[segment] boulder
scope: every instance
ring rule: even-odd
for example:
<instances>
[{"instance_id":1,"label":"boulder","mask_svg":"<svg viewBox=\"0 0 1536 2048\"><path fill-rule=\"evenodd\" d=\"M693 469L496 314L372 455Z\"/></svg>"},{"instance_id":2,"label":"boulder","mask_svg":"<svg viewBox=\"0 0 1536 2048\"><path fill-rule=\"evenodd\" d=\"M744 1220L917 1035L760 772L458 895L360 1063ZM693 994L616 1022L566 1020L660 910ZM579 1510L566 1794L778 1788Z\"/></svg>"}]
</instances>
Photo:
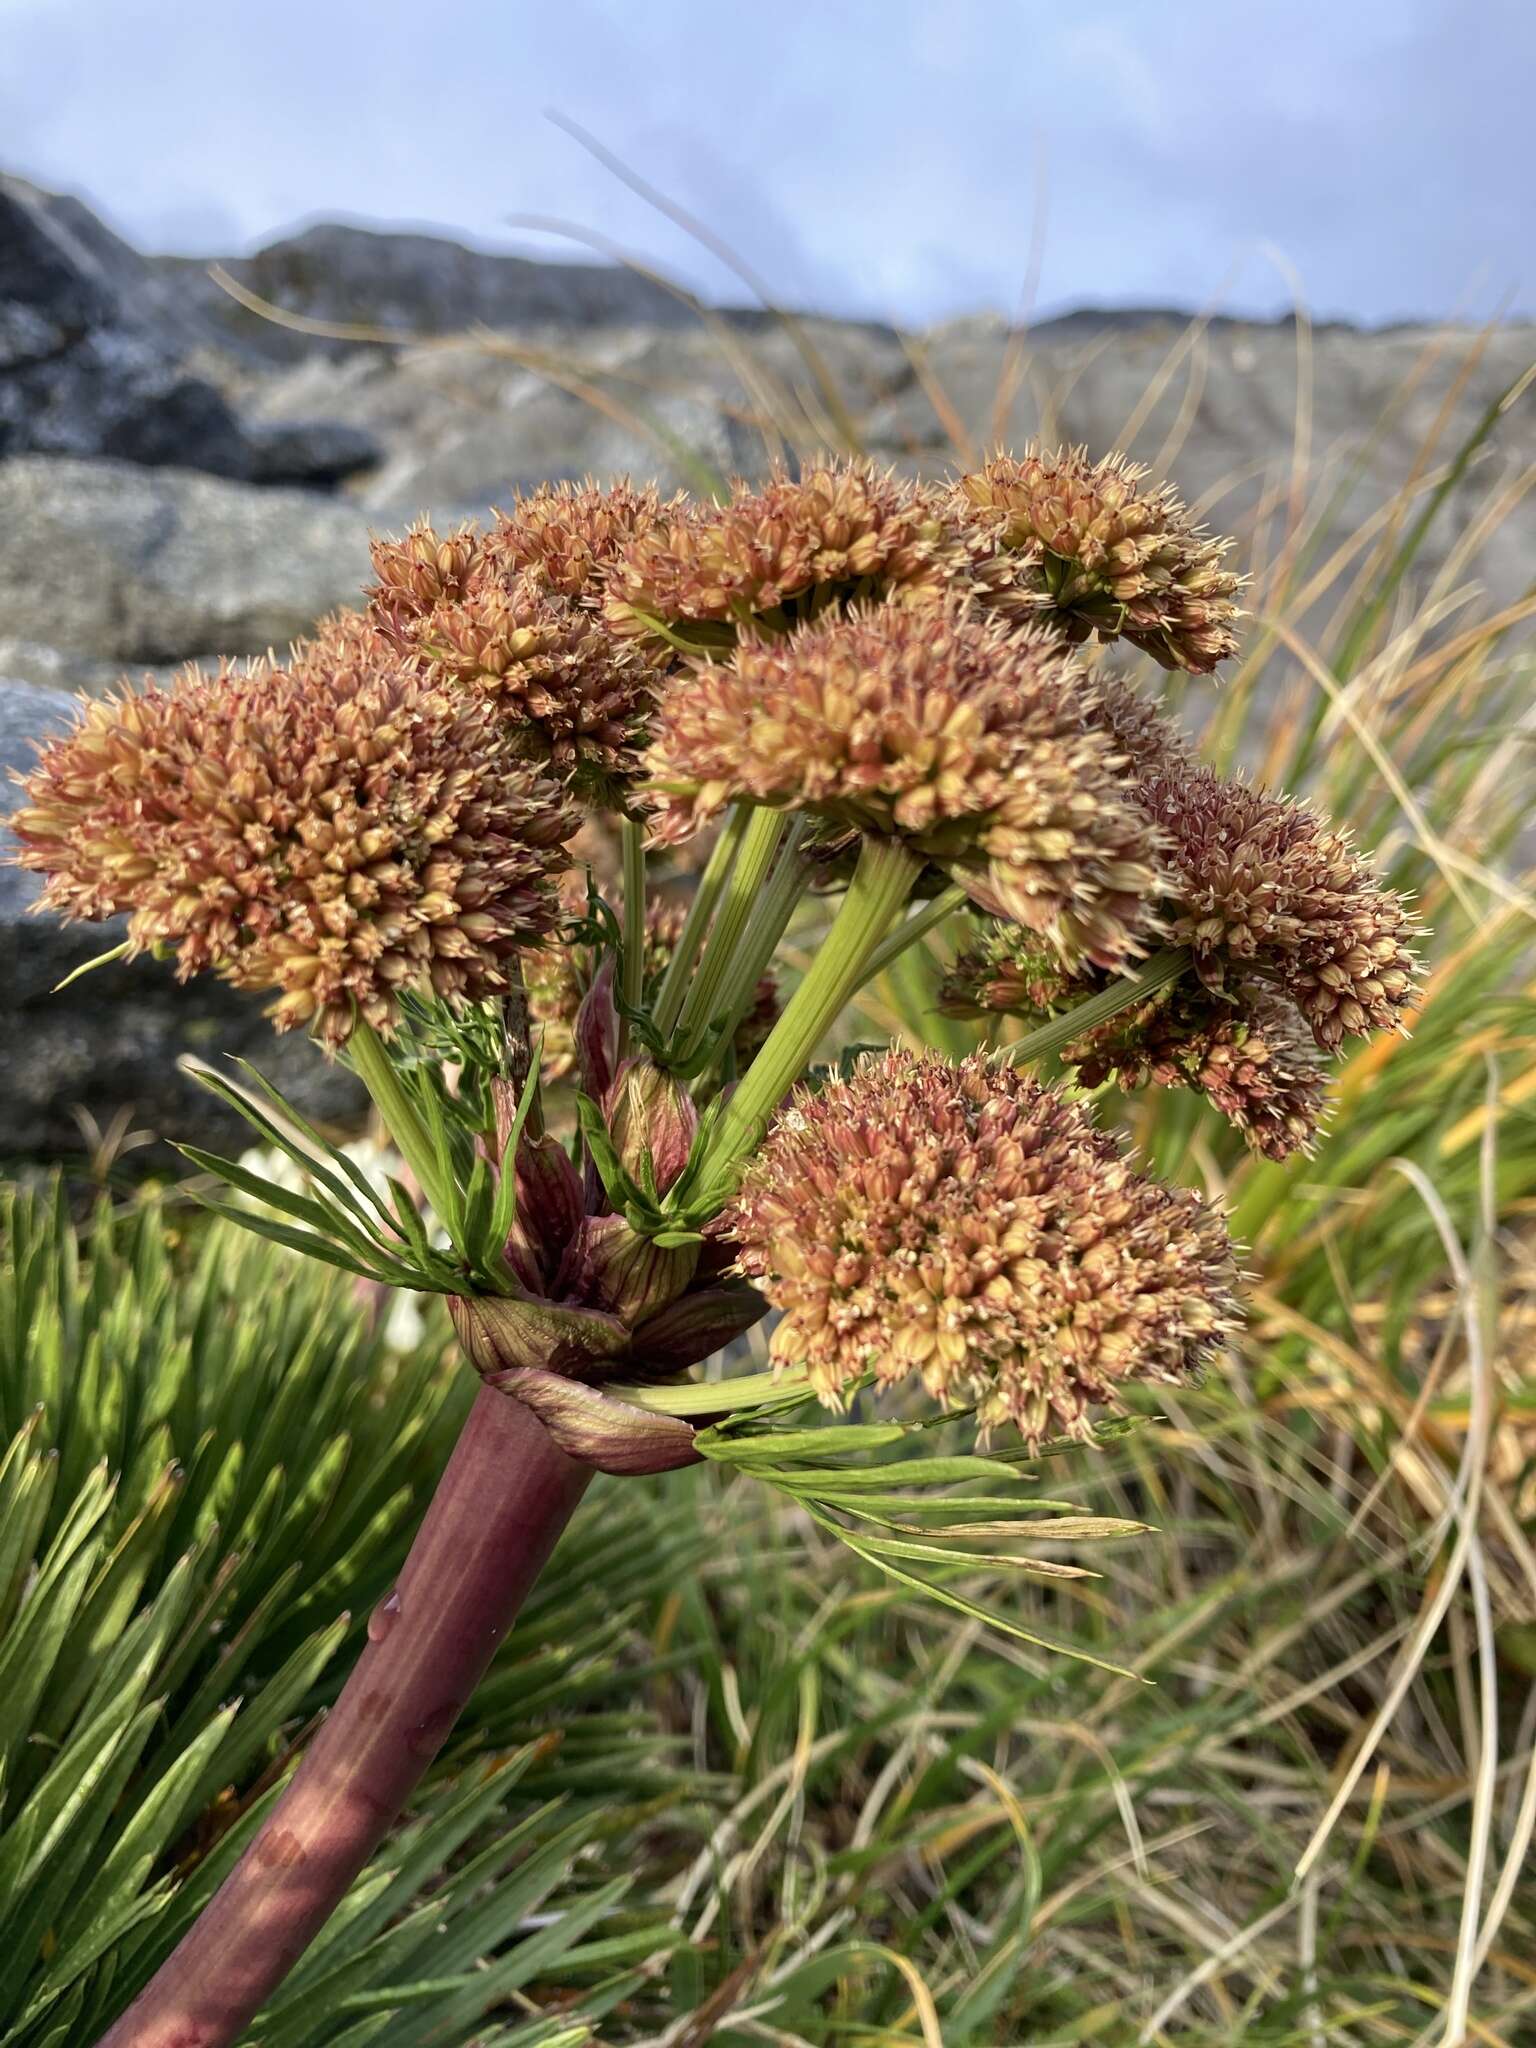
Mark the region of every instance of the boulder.
<instances>
[{"instance_id":1,"label":"boulder","mask_svg":"<svg viewBox=\"0 0 1536 2048\"><path fill-rule=\"evenodd\" d=\"M77 456L109 456L147 465L175 463L233 477L246 476L253 466L250 445L229 402L212 383L185 370L167 329L136 308L127 285L134 257L119 243L120 260L107 261L102 240L113 240L88 214L92 234L69 208L17 180L0 177L0 457L30 451Z\"/></svg>"},{"instance_id":2,"label":"boulder","mask_svg":"<svg viewBox=\"0 0 1536 2048\"><path fill-rule=\"evenodd\" d=\"M326 489L377 466L383 453L373 435L341 421L298 418L246 423L252 450L251 481L263 484L293 484Z\"/></svg>"},{"instance_id":3,"label":"boulder","mask_svg":"<svg viewBox=\"0 0 1536 2048\"><path fill-rule=\"evenodd\" d=\"M307 320L382 329L406 342L418 336L453 334L478 326L502 329L644 325L670 329L690 324L694 317L682 301L646 276L609 264L545 261L472 249L445 236L381 231L323 222L222 266L235 281L258 299ZM347 345L284 327L243 306L219 286L205 264L182 257L149 259L164 291L186 307L189 317L218 333L226 346L248 357L280 362Z\"/></svg>"},{"instance_id":4,"label":"boulder","mask_svg":"<svg viewBox=\"0 0 1536 2048\"><path fill-rule=\"evenodd\" d=\"M260 1003L206 977L178 987L171 968L149 958L105 964L58 993L59 981L122 941L122 922L71 925L32 910L41 884L8 858L15 842L0 822L0 1158L8 1162L79 1155L89 1147L79 1111L103 1129L123 1110L159 1140L154 1153L134 1153L134 1163L175 1164L168 1142L191 1142L228 1152L245 1149L248 1128L177 1066L183 1055L248 1057L312 1119L355 1125L366 1103L354 1077L322 1056L301 1033L274 1036ZM59 693L0 676L0 820L10 813L17 795L11 776L28 770L35 758L35 743L68 722L69 704Z\"/></svg>"},{"instance_id":5,"label":"boulder","mask_svg":"<svg viewBox=\"0 0 1536 2048\"><path fill-rule=\"evenodd\" d=\"M913 380L900 340L885 330L811 320L799 338L780 329L748 335L614 327L581 335L457 338L401 355L365 346L343 356L312 357L268 379L253 393L251 418L260 428L315 414L341 422L377 443L383 452L377 467L350 487L363 504L384 510L411 506L439 517L484 509L548 478L643 476L665 488L707 488L716 477L764 472L775 440L756 423L765 411L800 445L838 441L833 392L854 421Z\"/></svg>"},{"instance_id":6,"label":"boulder","mask_svg":"<svg viewBox=\"0 0 1536 2048\"><path fill-rule=\"evenodd\" d=\"M14 681L57 692L101 696L124 680L124 663L83 655L36 641L0 634L0 675L8 688ZM159 664L136 664L130 672L133 683L169 683L183 664L174 662ZM211 653L189 658L216 665L218 655Z\"/></svg>"},{"instance_id":7,"label":"boulder","mask_svg":"<svg viewBox=\"0 0 1536 2048\"><path fill-rule=\"evenodd\" d=\"M235 655L282 647L337 604L356 599L369 574L368 517L360 507L310 493L231 482L183 470L145 469L127 463L27 456L0 463L0 618L8 634L74 654L127 664L172 662L213 649Z\"/></svg>"}]
</instances>

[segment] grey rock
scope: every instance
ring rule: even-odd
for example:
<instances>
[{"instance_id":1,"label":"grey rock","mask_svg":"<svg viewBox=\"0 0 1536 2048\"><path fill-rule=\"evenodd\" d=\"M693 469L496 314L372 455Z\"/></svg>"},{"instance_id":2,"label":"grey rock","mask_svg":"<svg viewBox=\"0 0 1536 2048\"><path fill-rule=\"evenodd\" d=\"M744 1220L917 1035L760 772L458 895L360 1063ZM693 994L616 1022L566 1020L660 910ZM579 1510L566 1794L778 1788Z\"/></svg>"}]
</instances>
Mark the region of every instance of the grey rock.
<instances>
[{"instance_id":1,"label":"grey rock","mask_svg":"<svg viewBox=\"0 0 1536 2048\"><path fill-rule=\"evenodd\" d=\"M106 246L115 240L83 208L50 198L18 180L0 178L0 457L32 450L69 455L105 455L150 465L176 462L228 476L244 476L251 468L251 450L234 412L216 386L184 369L158 306L152 319L128 289L135 258L119 243L112 255Z\"/></svg>"},{"instance_id":2,"label":"grey rock","mask_svg":"<svg viewBox=\"0 0 1536 2048\"><path fill-rule=\"evenodd\" d=\"M231 259L222 267L258 299L304 319L379 328L407 343L415 337L458 333L477 325L500 329L637 325L672 328L692 323L687 307L658 284L614 265L541 261L473 250L445 236L384 232L327 222L275 241L250 258ZM297 333L243 307L211 277L206 263L163 256L151 261L164 289L181 299L198 323L218 331L226 345L247 356L281 362L343 344Z\"/></svg>"},{"instance_id":3,"label":"grey rock","mask_svg":"<svg viewBox=\"0 0 1536 2048\"><path fill-rule=\"evenodd\" d=\"M479 513L519 489L556 477L639 475L670 488L707 486L713 478L763 472L776 436L757 422L767 412L785 439L801 445L839 440L833 392L851 420L911 381L912 373L899 340L882 332L808 321L803 332L811 363L791 335L619 328L508 338L455 339L397 357L370 347L344 357L312 358L269 379L251 398L252 417L261 424L313 414L344 422L375 440L385 452L378 467L351 487L370 508Z\"/></svg>"},{"instance_id":4,"label":"grey rock","mask_svg":"<svg viewBox=\"0 0 1536 2048\"><path fill-rule=\"evenodd\" d=\"M373 436L360 428L339 421L295 419L247 424L252 451L251 481L263 484L293 484L324 488L377 467L383 451Z\"/></svg>"},{"instance_id":5,"label":"grey rock","mask_svg":"<svg viewBox=\"0 0 1536 2048\"><path fill-rule=\"evenodd\" d=\"M170 967L148 958L104 965L57 993L59 981L122 941L123 921L72 925L33 910L39 879L10 863L15 840L0 822L0 1160L66 1158L88 1149L80 1111L104 1130L121 1108L131 1109L134 1124L160 1139L153 1152L135 1152L133 1163L172 1164L167 1143L190 1142L229 1152L245 1148L248 1128L177 1066L183 1055L248 1057L312 1118L349 1125L358 1122L365 1102L353 1077L327 1061L301 1033L275 1037L259 1003L205 977L178 987ZM36 758L35 743L67 724L71 706L61 694L0 675L0 820L14 808L13 774L26 773Z\"/></svg>"},{"instance_id":6,"label":"grey rock","mask_svg":"<svg viewBox=\"0 0 1536 2048\"><path fill-rule=\"evenodd\" d=\"M0 677L60 693L101 696L125 680L125 667L121 661L105 660L14 636L0 635ZM182 664L176 662L160 664L138 664L126 673L134 684L170 682ZM213 666L219 658L214 652L188 658Z\"/></svg>"},{"instance_id":7,"label":"grey rock","mask_svg":"<svg viewBox=\"0 0 1536 2048\"><path fill-rule=\"evenodd\" d=\"M77 654L126 663L173 662L211 648L235 655L282 647L338 603L355 599L368 576L368 520L361 508L309 493L235 483L185 471L144 469L124 463L27 456L0 463L0 618L9 634Z\"/></svg>"}]
</instances>

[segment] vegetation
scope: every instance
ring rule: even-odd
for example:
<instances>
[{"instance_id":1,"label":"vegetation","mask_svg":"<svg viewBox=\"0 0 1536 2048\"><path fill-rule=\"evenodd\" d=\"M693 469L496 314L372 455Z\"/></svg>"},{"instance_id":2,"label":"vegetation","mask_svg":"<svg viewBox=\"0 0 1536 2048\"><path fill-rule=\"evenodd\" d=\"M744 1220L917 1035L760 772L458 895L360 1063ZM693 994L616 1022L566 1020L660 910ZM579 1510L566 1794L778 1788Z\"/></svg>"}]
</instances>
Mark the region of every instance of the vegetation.
<instances>
[{"instance_id":1,"label":"vegetation","mask_svg":"<svg viewBox=\"0 0 1536 2048\"><path fill-rule=\"evenodd\" d=\"M258 2032L261 2042L753 2044L1358 2043L1519 2043L1533 2024L1536 1936L1536 1381L1529 1363L1529 1221L1536 1182L1536 910L1524 874L1532 663L1512 612L1476 617L1476 552L1512 498L1501 483L1443 575L1411 591L1430 513L1476 452L1428 444L1413 482L1330 560L1317 547L1347 475L1316 498L1278 489L1248 659L1220 691L1184 680L1163 693L1212 760L1317 796L1417 895L1429 970L1406 1036L1376 1039L1343 1064L1333 1116L1311 1157L1257 1159L1195 1098L1158 1089L1104 1099L1159 1170L1223 1199L1247 1254L1247 1327L1199 1386L1131 1396L1146 1425L1060 1459L1030 1480L1032 1569L941 1496L901 1510L932 1537L964 1519L967 1549L921 1592L780 1446L756 1485L749 1426L713 1470L591 1495L431 1781L414 1826L379 1857ZM17 1203L0 1332L0 1402L13 1440L0 1477L0 1578L5 1748L3 2045L82 2041L151 1972L257 1821L290 1749L335 1685L394 1570L464 1399L437 1346L388 1360L367 1295L276 1250L190 1232L179 1208L102 1205L78 1250L57 1201ZM942 926L892 966L844 1037L901 1035L963 1054L982 1030L940 1014L936 991L964 931ZM766 432L794 448L826 439L814 357L801 396L754 372ZM815 906L792 929L791 964L815 956Z\"/></svg>"}]
</instances>

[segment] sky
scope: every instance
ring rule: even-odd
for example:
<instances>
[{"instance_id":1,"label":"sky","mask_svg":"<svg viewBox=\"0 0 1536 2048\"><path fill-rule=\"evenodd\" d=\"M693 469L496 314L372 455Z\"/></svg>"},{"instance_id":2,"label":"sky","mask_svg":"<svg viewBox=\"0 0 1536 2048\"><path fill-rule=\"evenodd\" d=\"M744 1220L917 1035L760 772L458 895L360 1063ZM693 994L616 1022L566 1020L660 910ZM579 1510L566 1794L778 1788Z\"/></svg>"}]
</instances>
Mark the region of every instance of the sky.
<instances>
[{"instance_id":1,"label":"sky","mask_svg":"<svg viewBox=\"0 0 1536 2048\"><path fill-rule=\"evenodd\" d=\"M750 298L740 278L626 185L567 129L574 124L712 230L785 303L922 324L974 311L1045 313L1083 304L1155 304L1269 315L1302 301L1317 319L1481 318L1498 309L1536 315L1535 6L1527 0L919 0L274 0L0 0L0 166L81 196L141 248L236 255L318 217L434 228L486 247L569 255L580 246L518 223L553 216L662 267L715 301Z\"/></svg>"}]
</instances>

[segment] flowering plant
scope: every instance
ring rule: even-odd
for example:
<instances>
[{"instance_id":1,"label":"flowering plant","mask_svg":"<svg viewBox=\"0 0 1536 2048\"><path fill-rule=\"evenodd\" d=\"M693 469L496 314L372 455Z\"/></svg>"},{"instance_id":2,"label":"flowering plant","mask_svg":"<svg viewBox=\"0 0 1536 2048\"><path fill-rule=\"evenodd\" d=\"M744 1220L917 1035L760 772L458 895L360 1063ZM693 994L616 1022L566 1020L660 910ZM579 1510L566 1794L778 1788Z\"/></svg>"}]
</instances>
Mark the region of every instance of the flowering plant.
<instances>
[{"instance_id":1,"label":"flowering plant","mask_svg":"<svg viewBox=\"0 0 1536 2048\"><path fill-rule=\"evenodd\" d=\"M485 1384L403 1572L341 1701L223 1890L108 2042L203 2048L234 2039L332 1910L438 1750L594 1470L633 1475L715 1460L770 1478L866 1556L955 1602L952 1539L1014 1512L996 1487L1045 1450L1105 1433L1089 1412L1133 1380L1180 1381L1213 1353L1235 1321L1236 1254L1213 1207L1140 1171L1074 1093L1030 1070L1055 1054L1076 1083L1193 1087L1271 1158L1308 1145L1324 1104L1324 1059L1345 1036L1393 1026L1412 993L1411 916L1327 823L1303 804L1209 772L1150 700L1101 665L1115 641L1201 674L1233 652L1239 582L1175 497L1121 461L1034 450L939 487L903 482L856 461L832 462L702 506L627 487L545 487L480 529L378 542L373 589L290 655L85 704L73 730L44 747L12 827L55 912L128 921L123 944L270 994L277 1029L305 1028L361 1076L408 1171L381 1187L254 1076L208 1082L304 1171L301 1186L192 1150L247 1225L379 1284L445 1295L462 1351ZM959 1062L901 1048L845 1054L835 1032L852 997L952 914L969 922L942 1001L962 1013L1025 1016L1025 1035ZM798 1426L791 1410L908 1382L977 1437L959 1455L921 1455L933 1414L847 1428ZM782 1008L774 968L792 918L811 895L837 901L826 935ZM773 1309L770 1373L696 1374ZM661 863L705 847L687 903L657 889ZM858 1453L911 1449L869 1490ZM926 1490L970 1483L935 1531Z\"/></svg>"}]
</instances>

